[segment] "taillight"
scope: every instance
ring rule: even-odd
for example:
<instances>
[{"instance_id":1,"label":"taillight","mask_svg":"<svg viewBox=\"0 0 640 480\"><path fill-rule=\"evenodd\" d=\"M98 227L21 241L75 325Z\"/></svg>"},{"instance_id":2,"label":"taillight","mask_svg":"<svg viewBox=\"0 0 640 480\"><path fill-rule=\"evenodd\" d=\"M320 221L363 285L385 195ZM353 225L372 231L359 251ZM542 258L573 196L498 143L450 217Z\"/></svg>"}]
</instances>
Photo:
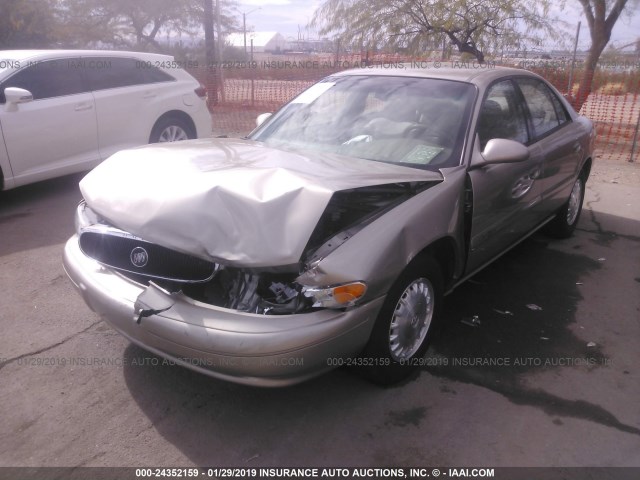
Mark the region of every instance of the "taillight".
<instances>
[{"instance_id":1,"label":"taillight","mask_svg":"<svg viewBox=\"0 0 640 480\"><path fill-rule=\"evenodd\" d=\"M207 95L207 91L205 87L201 85L199 87L194 90L195 94L199 97L202 98L206 98Z\"/></svg>"}]
</instances>

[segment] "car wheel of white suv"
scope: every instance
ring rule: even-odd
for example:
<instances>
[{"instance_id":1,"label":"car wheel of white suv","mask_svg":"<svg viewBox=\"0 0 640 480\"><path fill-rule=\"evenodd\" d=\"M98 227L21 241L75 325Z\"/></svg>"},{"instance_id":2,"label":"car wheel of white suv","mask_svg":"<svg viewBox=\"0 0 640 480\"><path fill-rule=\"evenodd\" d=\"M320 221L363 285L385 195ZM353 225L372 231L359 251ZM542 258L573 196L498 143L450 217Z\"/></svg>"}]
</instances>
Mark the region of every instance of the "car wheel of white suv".
<instances>
[{"instance_id":1,"label":"car wheel of white suv","mask_svg":"<svg viewBox=\"0 0 640 480\"><path fill-rule=\"evenodd\" d=\"M193 128L180 118L171 116L161 119L157 122L152 131L150 138L150 143L172 142L186 140L195 138L195 134L193 132Z\"/></svg>"}]
</instances>

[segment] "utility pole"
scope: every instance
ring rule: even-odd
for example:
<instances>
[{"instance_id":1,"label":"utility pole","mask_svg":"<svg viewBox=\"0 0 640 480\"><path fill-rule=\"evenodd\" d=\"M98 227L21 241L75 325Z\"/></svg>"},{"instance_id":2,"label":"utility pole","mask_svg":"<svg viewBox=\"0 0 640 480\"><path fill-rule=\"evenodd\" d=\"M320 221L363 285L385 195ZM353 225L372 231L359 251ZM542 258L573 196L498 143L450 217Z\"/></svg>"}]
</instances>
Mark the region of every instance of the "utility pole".
<instances>
[{"instance_id":1,"label":"utility pole","mask_svg":"<svg viewBox=\"0 0 640 480\"><path fill-rule=\"evenodd\" d=\"M572 98L573 77L576 59L577 49L579 38L580 31L581 27L581 21L579 21L577 27L574 45L571 63L568 82L567 91L568 96Z\"/></svg>"},{"instance_id":2,"label":"utility pole","mask_svg":"<svg viewBox=\"0 0 640 480\"><path fill-rule=\"evenodd\" d=\"M214 32L213 9L212 0L204 0L204 25L203 25L205 36L205 55L207 64L207 68L212 67L215 60L214 37Z\"/></svg>"},{"instance_id":3,"label":"utility pole","mask_svg":"<svg viewBox=\"0 0 640 480\"><path fill-rule=\"evenodd\" d=\"M216 72L214 71L215 63L214 27L213 14L213 9L212 0L204 0L204 16L203 25L205 36L205 51L206 65L205 69L206 75L206 86L210 101L214 104L218 103ZM210 74L213 70L213 75Z\"/></svg>"},{"instance_id":4,"label":"utility pole","mask_svg":"<svg viewBox=\"0 0 640 480\"><path fill-rule=\"evenodd\" d=\"M217 38L217 58L220 65L222 65L223 59L223 43L221 23L221 11L220 6L221 0L216 0L216 16ZM220 99L223 104L225 102L224 79L224 69L219 67L217 77L220 93Z\"/></svg>"},{"instance_id":5,"label":"utility pole","mask_svg":"<svg viewBox=\"0 0 640 480\"><path fill-rule=\"evenodd\" d=\"M247 58L247 35L246 20L246 16L256 11L261 9L261 7L252 10L248 12L242 12L243 18L243 23L244 43L244 53L245 61Z\"/></svg>"}]
</instances>

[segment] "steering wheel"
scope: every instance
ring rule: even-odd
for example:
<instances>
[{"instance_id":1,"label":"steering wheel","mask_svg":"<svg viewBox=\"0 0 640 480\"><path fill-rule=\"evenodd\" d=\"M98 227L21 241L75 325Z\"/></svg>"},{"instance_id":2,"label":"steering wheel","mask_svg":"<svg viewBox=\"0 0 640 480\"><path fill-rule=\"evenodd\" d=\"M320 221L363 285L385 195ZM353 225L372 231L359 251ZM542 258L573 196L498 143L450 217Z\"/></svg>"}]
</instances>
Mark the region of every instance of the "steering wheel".
<instances>
[{"instance_id":1,"label":"steering wheel","mask_svg":"<svg viewBox=\"0 0 640 480\"><path fill-rule=\"evenodd\" d=\"M442 143L442 139L445 135L445 132L440 130L436 125L435 129L433 125L426 125L418 123L413 123L404 129L403 134L403 138L423 139L427 139L432 140L439 144Z\"/></svg>"},{"instance_id":2,"label":"steering wheel","mask_svg":"<svg viewBox=\"0 0 640 480\"><path fill-rule=\"evenodd\" d=\"M428 126L416 123L413 123L404 129L403 133L403 137L408 138L419 138L423 136L427 131L427 127Z\"/></svg>"},{"instance_id":3,"label":"steering wheel","mask_svg":"<svg viewBox=\"0 0 640 480\"><path fill-rule=\"evenodd\" d=\"M360 134L362 135L357 135L341 143L341 145L349 145L362 142L364 143L368 143L372 141L373 139L374 138L370 135L366 134Z\"/></svg>"}]
</instances>

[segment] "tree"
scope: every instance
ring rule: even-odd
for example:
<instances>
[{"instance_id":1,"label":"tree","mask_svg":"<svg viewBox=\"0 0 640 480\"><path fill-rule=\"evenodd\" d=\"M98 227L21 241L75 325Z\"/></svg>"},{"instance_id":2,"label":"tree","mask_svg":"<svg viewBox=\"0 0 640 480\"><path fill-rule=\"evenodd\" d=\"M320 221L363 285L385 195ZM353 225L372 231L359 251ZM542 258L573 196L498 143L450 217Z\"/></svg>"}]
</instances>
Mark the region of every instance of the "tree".
<instances>
[{"instance_id":1,"label":"tree","mask_svg":"<svg viewBox=\"0 0 640 480\"><path fill-rule=\"evenodd\" d=\"M160 32L191 32L201 25L201 0L137 0L133 2L129 0L63 0L60 9L61 22L64 26L65 36L69 43L84 46L95 44L109 45L117 47L132 47L143 50L161 50L157 37Z\"/></svg>"},{"instance_id":2,"label":"tree","mask_svg":"<svg viewBox=\"0 0 640 480\"><path fill-rule=\"evenodd\" d=\"M47 46L55 42L55 30L54 3L50 0L43 0L36 2L29 0L1 0L0 5L0 49L34 48Z\"/></svg>"},{"instance_id":3,"label":"tree","mask_svg":"<svg viewBox=\"0 0 640 480\"><path fill-rule=\"evenodd\" d=\"M411 51L420 51L428 43L448 41L457 48L460 53L468 53L483 63L488 49L505 47L517 48L524 42L537 40L533 33L542 30L551 35L553 31L547 19L550 0L326 0L313 15L312 24L323 35L333 35L343 46L351 39L367 39L368 46L384 45L405 48Z\"/></svg>"},{"instance_id":4,"label":"tree","mask_svg":"<svg viewBox=\"0 0 640 480\"><path fill-rule=\"evenodd\" d=\"M591 37L591 45L586 58L583 75L580 82L580 86L574 102L575 109L579 111L591 92L595 73L599 59L610 39L613 28L626 6L628 0L578 0L582 6L585 14Z\"/></svg>"},{"instance_id":5,"label":"tree","mask_svg":"<svg viewBox=\"0 0 640 480\"><path fill-rule=\"evenodd\" d=\"M218 0L57 0L60 6L59 12L61 35L69 46L73 46L86 48L90 46L124 48L162 52L166 48L159 40L161 34L186 34L194 36L202 33L203 26L212 24L212 3ZM221 22L225 31L237 28L238 23L231 13L230 0L220 0L222 8ZM205 27L206 46L210 46L208 51L213 52L213 38Z\"/></svg>"}]
</instances>

